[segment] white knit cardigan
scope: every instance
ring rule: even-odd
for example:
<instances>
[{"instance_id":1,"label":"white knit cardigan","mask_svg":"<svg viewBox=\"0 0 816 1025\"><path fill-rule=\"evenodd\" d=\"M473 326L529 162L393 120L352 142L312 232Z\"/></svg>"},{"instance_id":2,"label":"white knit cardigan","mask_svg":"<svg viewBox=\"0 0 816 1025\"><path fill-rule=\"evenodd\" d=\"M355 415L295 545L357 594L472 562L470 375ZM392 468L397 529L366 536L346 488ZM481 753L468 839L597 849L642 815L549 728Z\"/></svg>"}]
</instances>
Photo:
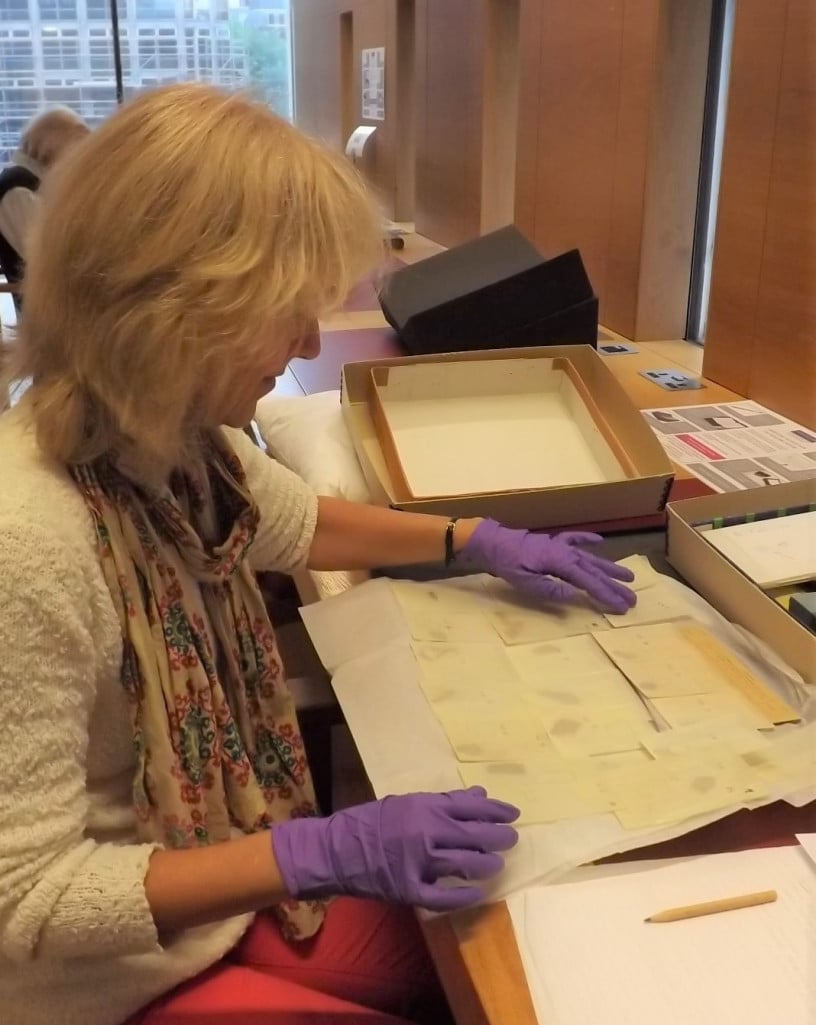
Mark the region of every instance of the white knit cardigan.
<instances>
[{"instance_id":1,"label":"white knit cardigan","mask_svg":"<svg viewBox=\"0 0 816 1025\"><path fill-rule=\"evenodd\" d=\"M0 1023L11 1025L117 1025L155 997L211 965L236 943L252 919L248 915L178 934L162 948L145 896L144 879L153 846L138 844L130 798L134 763L129 716L119 678L122 649L120 629L98 560L91 520L80 494L65 471L44 458L36 445L25 400L0 417L0 894ZM290 570L304 564L313 537L317 515L317 496L297 477L267 457L239 431L229 432L263 516L250 556L256 569Z\"/></svg>"}]
</instances>

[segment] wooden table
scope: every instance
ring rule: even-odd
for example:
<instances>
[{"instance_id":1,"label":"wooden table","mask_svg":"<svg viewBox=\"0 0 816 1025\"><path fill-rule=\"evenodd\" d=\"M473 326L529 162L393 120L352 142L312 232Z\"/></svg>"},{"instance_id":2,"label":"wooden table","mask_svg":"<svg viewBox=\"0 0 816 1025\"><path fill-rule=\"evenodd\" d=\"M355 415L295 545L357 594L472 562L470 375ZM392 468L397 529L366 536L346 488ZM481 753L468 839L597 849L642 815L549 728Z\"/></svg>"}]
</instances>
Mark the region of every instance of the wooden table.
<instances>
[{"instance_id":1,"label":"wooden table","mask_svg":"<svg viewBox=\"0 0 816 1025\"><path fill-rule=\"evenodd\" d=\"M448 918L439 918L422 923L425 939L458 1025L548 1025L536 1018L507 905L504 901L458 914L456 929Z\"/></svg>"}]
</instances>

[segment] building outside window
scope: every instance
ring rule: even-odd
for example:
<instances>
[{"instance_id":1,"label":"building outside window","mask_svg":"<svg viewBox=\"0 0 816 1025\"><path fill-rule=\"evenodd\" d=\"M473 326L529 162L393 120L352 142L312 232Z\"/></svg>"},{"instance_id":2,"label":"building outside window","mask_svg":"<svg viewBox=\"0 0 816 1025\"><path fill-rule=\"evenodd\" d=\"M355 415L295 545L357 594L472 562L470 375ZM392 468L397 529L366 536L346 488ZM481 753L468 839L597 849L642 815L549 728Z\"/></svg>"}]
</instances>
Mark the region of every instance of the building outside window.
<instances>
[{"instance_id":1,"label":"building outside window","mask_svg":"<svg viewBox=\"0 0 816 1025\"><path fill-rule=\"evenodd\" d=\"M13 21L17 20L24 21L28 18L30 0L4 0L0 5L0 20Z\"/></svg>"},{"instance_id":2,"label":"building outside window","mask_svg":"<svg viewBox=\"0 0 816 1025\"><path fill-rule=\"evenodd\" d=\"M76 21L77 17L77 0L39 0L39 10L41 18L45 21L65 20L66 21Z\"/></svg>"},{"instance_id":3,"label":"building outside window","mask_svg":"<svg viewBox=\"0 0 816 1025\"><path fill-rule=\"evenodd\" d=\"M125 97L147 87L179 81L208 81L229 88L249 88L285 117L292 117L290 0L116 0ZM27 122L41 110L59 104L69 106L94 126L111 113L116 107L116 81L110 0L0 0L0 165L9 161Z\"/></svg>"}]
</instances>

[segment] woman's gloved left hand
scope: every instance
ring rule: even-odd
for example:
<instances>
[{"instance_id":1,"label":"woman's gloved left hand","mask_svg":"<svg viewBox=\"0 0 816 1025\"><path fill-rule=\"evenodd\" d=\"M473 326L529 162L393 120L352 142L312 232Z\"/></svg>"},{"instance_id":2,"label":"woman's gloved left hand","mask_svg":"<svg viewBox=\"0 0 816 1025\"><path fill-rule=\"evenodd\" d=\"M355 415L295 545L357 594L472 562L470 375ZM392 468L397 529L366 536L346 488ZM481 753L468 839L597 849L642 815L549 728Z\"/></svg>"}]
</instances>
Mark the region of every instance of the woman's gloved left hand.
<instances>
[{"instance_id":1,"label":"woman's gloved left hand","mask_svg":"<svg viewBox=\"0 0 816 1025\"><path fill-rule=\"evenodd\" d=\"M494 520L486 519L480 523L456 557L457 564L502 578L523 593L546 601L563 602L574 601L580 591L584 592L603 610L615 613L624 613L636 604L636 594L624 584L633 580L634 576L628 569L585 550L578 546L597 544L603 540L598 534L583 532L564 532L554 536L503 527Z\"/></svg>"}]
</instances>

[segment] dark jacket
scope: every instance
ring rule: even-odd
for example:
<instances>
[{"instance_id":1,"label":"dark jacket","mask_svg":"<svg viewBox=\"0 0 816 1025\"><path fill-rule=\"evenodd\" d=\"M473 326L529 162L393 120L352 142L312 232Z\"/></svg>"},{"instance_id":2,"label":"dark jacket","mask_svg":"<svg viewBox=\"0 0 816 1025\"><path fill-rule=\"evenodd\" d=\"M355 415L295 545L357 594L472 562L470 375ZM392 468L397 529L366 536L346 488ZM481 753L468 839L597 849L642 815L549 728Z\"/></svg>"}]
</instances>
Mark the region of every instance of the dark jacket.
<instances>
[{"instance_id":1,"label":"dark jacket","mask_svg":"<svg viewBox=\"0 0 816 1025\"><path fill-rule=\"evenodd\" d=\"M0 172L0 203L9 191L16 188L25 188L35 192L39 188L40 180L33 172L19 165L12 165L7 167ZM9 283L15 284L21 281L23 274L23 258L0 231L0 269L5 276Z\"/></svg>"}]
</instances>

